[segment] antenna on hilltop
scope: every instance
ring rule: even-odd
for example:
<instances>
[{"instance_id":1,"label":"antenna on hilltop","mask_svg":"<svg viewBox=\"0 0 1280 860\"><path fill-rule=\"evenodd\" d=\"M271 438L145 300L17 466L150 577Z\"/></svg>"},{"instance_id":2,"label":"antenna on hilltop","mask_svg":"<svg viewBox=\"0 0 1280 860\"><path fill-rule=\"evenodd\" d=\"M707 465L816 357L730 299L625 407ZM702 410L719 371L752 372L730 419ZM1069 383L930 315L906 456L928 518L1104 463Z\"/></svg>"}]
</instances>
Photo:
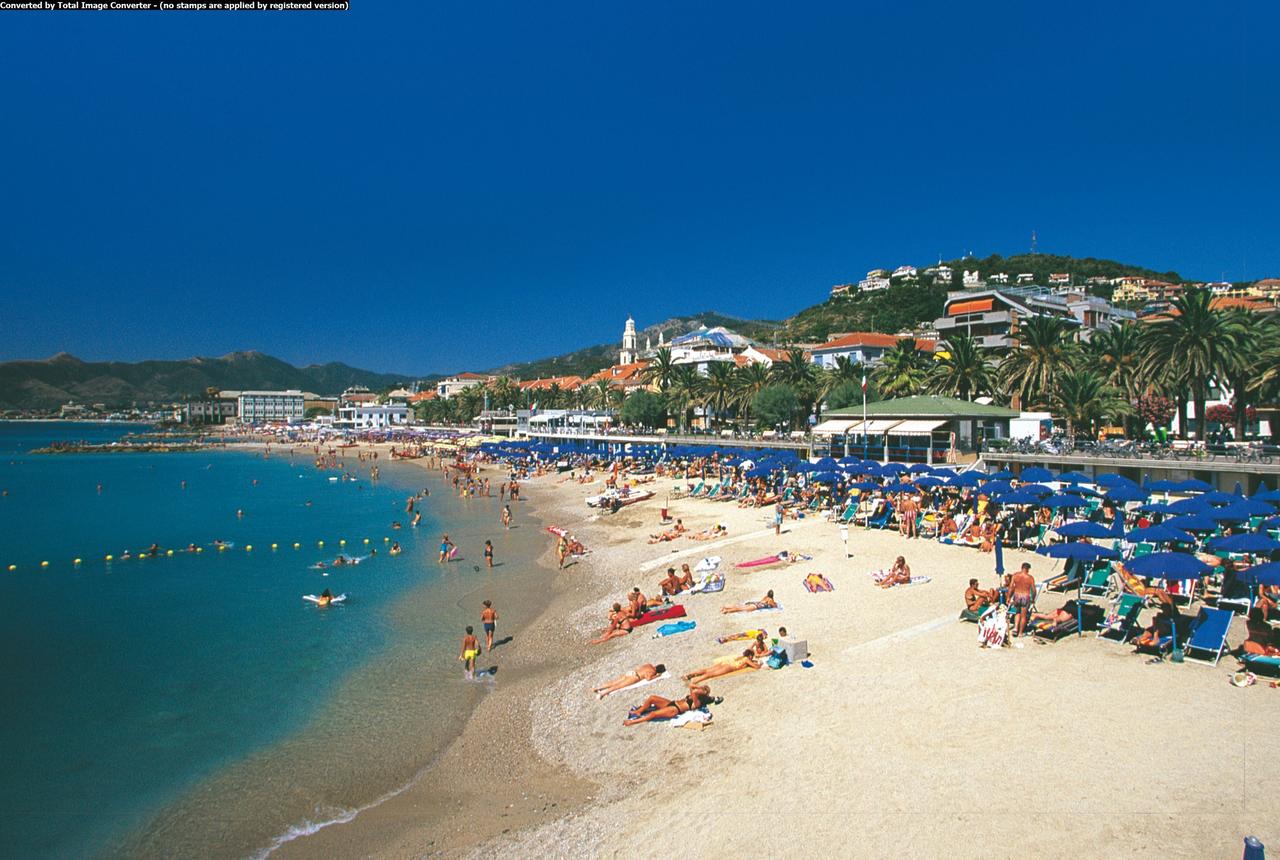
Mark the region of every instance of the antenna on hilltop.
<instances>
[{"instance_id":1,"label":"antenna on hilltop","mask_svg":"<svg viewBox=\"0 0 1280 860\"><path fill-rule=\"evenodd\" d=\"M1037 237L1036 232L1033 228L1031 235L1031 240L1030 253L1033 255L1037 254Z\"/></svg>"}]
</instances>

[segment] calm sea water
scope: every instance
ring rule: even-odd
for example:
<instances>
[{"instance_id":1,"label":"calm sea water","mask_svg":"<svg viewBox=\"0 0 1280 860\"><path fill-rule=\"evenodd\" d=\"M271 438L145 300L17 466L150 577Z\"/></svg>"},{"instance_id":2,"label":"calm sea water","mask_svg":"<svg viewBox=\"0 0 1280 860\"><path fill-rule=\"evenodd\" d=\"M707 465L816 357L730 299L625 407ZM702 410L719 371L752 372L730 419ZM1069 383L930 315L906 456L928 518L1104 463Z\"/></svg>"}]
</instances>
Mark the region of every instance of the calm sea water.
<instances>
[{"instance_id":1,"label":"calm sea water","mask_svg":"<svg viewBox=\"0 0 1280 860\"><path fill-rule=\"evenodd\" d=\"M486 573L472 569L484 538L494 538L500 559L519 553L514 537L496 527L496 501L462 503L419 468L383 464L377 483L353 457L345 465L361 479L332 481L304 455L263 457L243 452L39 456L24 453L53 439L108 439L134 427L0 422L0 643L7 660L5 694L0 697L0 810L0 857L57 857L124 854L151 856L249 856L353 812L403 785L422 768L484 689L458 680L454 654L460 626L473 621ZM445 569L434 563L434 545L444 524L470 558ZM422 527L409 529L405 498L430 482L442 490L426 501ZM379 554L354 567L323 572L312 567L340 551L365 557L373 547ZM322 610L300 599L325 588L350 595L345 605ZM205 551L120 561L154 543L181 551L195 543ZM399 558L386 555L388 537L406 546ZM217 552L215 539L234 544Z\"/></svg>"}]
</instances>

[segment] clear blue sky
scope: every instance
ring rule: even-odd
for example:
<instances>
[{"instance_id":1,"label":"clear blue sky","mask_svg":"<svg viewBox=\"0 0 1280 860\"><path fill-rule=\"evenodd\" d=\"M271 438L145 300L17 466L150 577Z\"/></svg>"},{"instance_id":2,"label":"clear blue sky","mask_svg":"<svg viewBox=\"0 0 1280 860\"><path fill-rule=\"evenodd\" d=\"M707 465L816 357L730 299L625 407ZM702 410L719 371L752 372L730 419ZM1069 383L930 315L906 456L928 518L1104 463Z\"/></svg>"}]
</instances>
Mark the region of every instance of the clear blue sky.
<instances>
[{"instance_id":1,"label":"clear blue sky","mask_svg":"<svg viewBox=\"0 0 1280 860\"><path fill-rule=\"evenodd\" d=\"M349 13L0 13L0 360L69 351L88 359L175 358L257 348L297 363L340 360L379 371L425 372L480 368L617 339L628 312L642 325L708 308L747 317L785 317L874 266L1026 250L1034 228L1044 252L1110 257L1206 279L1280 276L1280 68L1274 45L1280 14L1271 0L1218 3L497 3L355 0Z\"/></svg>"}]
</instances>

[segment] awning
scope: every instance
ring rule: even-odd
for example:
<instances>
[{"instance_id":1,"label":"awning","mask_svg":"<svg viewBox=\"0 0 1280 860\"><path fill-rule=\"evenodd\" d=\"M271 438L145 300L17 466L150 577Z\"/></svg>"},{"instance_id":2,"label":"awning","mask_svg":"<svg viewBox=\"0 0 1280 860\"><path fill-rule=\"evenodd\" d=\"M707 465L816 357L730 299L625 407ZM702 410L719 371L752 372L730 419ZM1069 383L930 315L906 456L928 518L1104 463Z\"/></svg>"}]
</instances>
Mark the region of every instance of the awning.
<instances>
[{"instance_id":1,"label":"awning","mask_svg":"<svg viewBox=\"0 0 1280 860\"><path fill-rule=\"evenodd\" d=\"M813 428L813 433L817 435L839 435L844 434L851 426L862 423L856 420L844 420L832 419L820 423Z\"/></svg>"},{"instance_id":2,"label":"awning","mask_svg":"<svg viewBox=\"0 0 1280 860\"><path fill-rule=\"evenodd\" d=\"M891 435L929 435L935 430L945 425L947 421L937 420L907 420L902 422L891 431Z\"/></svg>"},{"instance_id":3,"label":"awning","mask_svg":"<svg viewBox=\"0 0 1280 860\"><path fill-rule=\"evenodd\" d=\"M877 435L885 433L901 423L901 419L871 419L866 422L864 426L862 421L857 421L854 426L847 431L852 435Z\"/></svg>"},{"instance_id":4,"label":"awning","mask_svg":"<svg viewBox=\"0 0 1280 860\"><path fill-rule=\"evenodd\" d=\"M991 311L994 303L992 298L981 299L959 302L951 306L947 311L947 316L954 316L971 313Z\"/></svg>"}]
</instances>

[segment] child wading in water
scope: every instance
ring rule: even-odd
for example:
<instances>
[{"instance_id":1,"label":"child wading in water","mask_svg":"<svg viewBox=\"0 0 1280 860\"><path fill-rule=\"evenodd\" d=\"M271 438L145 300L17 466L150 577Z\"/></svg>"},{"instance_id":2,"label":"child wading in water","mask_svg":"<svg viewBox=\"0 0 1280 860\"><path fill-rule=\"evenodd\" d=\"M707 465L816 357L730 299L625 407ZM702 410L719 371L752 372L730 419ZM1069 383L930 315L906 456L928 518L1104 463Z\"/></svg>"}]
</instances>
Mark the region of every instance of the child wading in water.
<instances>
[{"instance_id":1,"label":"child wading in water","mask_svg":"<svg viewBox=\"0 0 1280 860\"><path fill-rule=\"evenodd\" d=\"M479 642L473 634L472 626L467 626L461 645L461 651L459 659L464 662L464 677L469 680L474 679L475 659L479 653Z\"/></svg>"},{"instance_id":2,"label":"child wading in water","mask_svg":"<svg viewBox=\"0 0 1280 860\"><path fill-rule=\"evenodd\" d=\"M494 645L494 637L496 630L496 623L499 618L497 611L492 606L492 601L487 599L483 601L483 608L480 616L486 636L486 651L492 652Z\"/></svg>"}]
</instances>

